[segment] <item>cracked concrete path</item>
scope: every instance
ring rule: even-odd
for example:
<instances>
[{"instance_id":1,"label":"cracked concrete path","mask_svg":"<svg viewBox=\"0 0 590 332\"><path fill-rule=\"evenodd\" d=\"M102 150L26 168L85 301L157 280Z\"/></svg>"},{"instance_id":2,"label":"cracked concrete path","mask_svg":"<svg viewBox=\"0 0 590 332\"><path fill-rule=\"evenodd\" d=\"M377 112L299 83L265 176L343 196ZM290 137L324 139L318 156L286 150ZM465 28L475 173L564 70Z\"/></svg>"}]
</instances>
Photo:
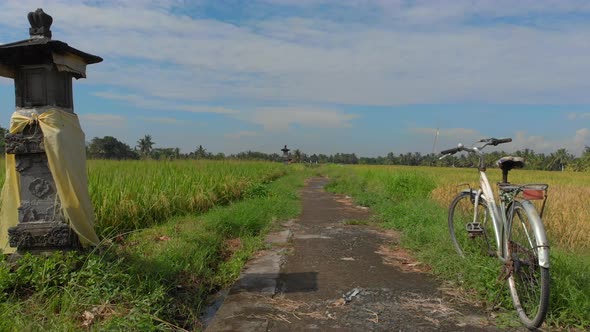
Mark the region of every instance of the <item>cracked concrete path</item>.
<instances>
[{"instance_id":1,"label":"cracked concrete path","mask_svg":"<svg viewBox=\"0 0 590 332\"><path fill-rule=\"evenodd\" d=\"M347 197L324 192L323 187L328 181L324 178L311 178L302 192L303 211L298 219L285 225L288 229L275 246L249 263L206 331L427 331L499 331L489 323L482 310L461 303L451 292L441 290L442 285L424 270L424 266L412 260L410 255L394 246L398 238L396 233L379 231L365 225L370 215L368 210L354 205ZM288 246L284 245L290 231L293 235Z\"/></svg>"}]
</instances>

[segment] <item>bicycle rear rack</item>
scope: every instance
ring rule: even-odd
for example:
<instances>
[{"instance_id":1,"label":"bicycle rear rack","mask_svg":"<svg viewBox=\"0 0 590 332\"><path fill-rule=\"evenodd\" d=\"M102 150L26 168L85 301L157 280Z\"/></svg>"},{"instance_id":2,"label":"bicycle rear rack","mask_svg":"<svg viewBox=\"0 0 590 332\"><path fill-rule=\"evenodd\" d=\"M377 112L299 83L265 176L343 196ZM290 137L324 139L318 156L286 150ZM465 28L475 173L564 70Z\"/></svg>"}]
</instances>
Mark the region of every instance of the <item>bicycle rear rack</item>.
<instances>
[{"instance_id":1,"label":"bicycle rear rack","mask_svg":"<svg viewBox=\"0 0 590 332\"><path fill-rule=\"evenodd\" d=\"M545 208L548 195L547 193L548 189L548 184L525 184L523 185L507 183L497 183L498 187L500 191L501 198L504 202L508 203L512 201L516 195L522 194L522 197L527 200L542 200L541 207L537 210L539 210L539 215L542 219Z\"/></svg>"}]
</instances>

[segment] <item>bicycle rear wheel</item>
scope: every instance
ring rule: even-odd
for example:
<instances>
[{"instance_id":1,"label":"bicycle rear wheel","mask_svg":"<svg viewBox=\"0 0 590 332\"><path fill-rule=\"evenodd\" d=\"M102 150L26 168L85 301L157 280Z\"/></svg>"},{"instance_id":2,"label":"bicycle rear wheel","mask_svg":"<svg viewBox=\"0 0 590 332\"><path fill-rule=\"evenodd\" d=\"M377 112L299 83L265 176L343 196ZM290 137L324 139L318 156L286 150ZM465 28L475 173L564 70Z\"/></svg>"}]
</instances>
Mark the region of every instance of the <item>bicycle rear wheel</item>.
<instances>
[{"instance_id":1,"label":"bicycle rear wheel","mask_svg":"<svg viewBox=\"0 0 590 332\"><path fill-rule=\"evenodd\" d=\"M509 286L513 302L520 319L526 327L531 329L538 328L543 323L548 309L549 297L549 287L550 277L548 268L540 266L537 242L538 232L544 232L541 219L533 208L525 208L522 202L514 200L508 237L507 250L511 272L509 279Z\"/></svg>"},{"instance_id":2,"label":"bicycle rear wheel","mask_svg":"<svg viewBox=\"0 0 590 332\"><path fill-rule=\"evenodd\" d=\"M452 242L459 255L464 257L471 254L486 255L495 255L496 249L496 244L494 236L493 222L488 210L485 202L481 196L477 208L477 215L475 215L475 194L468 192L462 192L454 198L449 208L448 221L449 230Z\"/></svg>"}]
</instances>

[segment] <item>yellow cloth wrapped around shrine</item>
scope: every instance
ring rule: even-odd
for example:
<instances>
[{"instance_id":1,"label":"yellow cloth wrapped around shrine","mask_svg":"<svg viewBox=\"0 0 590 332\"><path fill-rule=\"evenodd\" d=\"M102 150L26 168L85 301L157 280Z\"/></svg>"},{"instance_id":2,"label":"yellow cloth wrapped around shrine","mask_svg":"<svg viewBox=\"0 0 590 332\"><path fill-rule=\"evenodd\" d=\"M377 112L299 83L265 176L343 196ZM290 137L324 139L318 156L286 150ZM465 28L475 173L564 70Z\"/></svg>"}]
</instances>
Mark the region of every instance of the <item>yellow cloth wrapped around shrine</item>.
<instances>
[{"instance_id":1,"label":"yellow cloth wrapped around shrine","mask_svg":"<svg viewBox=\"0 0 590 332\"><path fill-rule=\"evenodd\" d=\"M37 120L43 133L43 142L48 161L48 165L56 185L57 192L66 220L77 234L82 245L85 246L98 245L99 240L94 229L94 214L88 191L88 181L86 171L85 137L80 125L77 115L57 109L50 109L38 115L34 112L17 111L12 115L9 133L20 133L27 125ZM4 186L2 192L2 204L0 218L0 252L7 253L13 253L16 249L9 246L8 239L8 228L16 226L18 222L18 213L17 209L20 205L20 196L19 175L15 168L15 155L6 153L6 174Z\"/></svg>"}]
</instances>

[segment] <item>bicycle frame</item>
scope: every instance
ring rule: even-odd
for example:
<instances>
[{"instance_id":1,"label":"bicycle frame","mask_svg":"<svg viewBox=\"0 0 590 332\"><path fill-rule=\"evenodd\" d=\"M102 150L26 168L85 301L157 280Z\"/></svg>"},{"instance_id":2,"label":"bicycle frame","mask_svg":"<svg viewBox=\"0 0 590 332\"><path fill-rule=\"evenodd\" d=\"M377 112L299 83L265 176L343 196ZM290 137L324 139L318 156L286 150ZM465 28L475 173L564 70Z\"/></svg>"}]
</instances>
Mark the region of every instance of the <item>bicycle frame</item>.
<instances>
[{"instance_id":1,"label":"bicycle frame","mask_svg":"<svg viewBox=\"0 0 590 332\"><path fill-rule=\"evenodd\" d=\"M478 191L475 204L478 204L479 197L481 196L485 201L493 223L494 227L495 238L497 245L497 257L504 262L506 255L506 249L504 244L505 232L508 227L505 208L502 202L499 207L496 203L496 199L484 169L479 169L480 177L480 189ZM477 214L477 209L475 209L475 214Z\"/></svg>"},{"instance_id":2,"label":"bicycle frame","mask_svg":"<svg viewBox=\"0 0 590 332\"><path fill-rule=\"evenodd\" d=\"M497 247L497 256L501 261L505 263L507 259L507 237L506 230L510 229L512 220L508 220L506 208L503 200L497 200L495 196L487 176L482 152L476 147L472 151L478 154L480 158L479 175L480 179L480 188L475 192L471 189L468 190L475 195L474 206L474 222L477 222L477 208L480 197L485 200L487 208L492 219ZM533 227L532 231L534 232L537 243L530 245L536 248L539 259L539 265L549 269L549 246L541 220L531 223ZM525 209L535 209L531 202L527 200L519 200ZM511 199L515 201L516 192ZM499 201L500 205L496 204ZM530 239L527 232L527 237Z\"/></svg>"}]
</instances>

